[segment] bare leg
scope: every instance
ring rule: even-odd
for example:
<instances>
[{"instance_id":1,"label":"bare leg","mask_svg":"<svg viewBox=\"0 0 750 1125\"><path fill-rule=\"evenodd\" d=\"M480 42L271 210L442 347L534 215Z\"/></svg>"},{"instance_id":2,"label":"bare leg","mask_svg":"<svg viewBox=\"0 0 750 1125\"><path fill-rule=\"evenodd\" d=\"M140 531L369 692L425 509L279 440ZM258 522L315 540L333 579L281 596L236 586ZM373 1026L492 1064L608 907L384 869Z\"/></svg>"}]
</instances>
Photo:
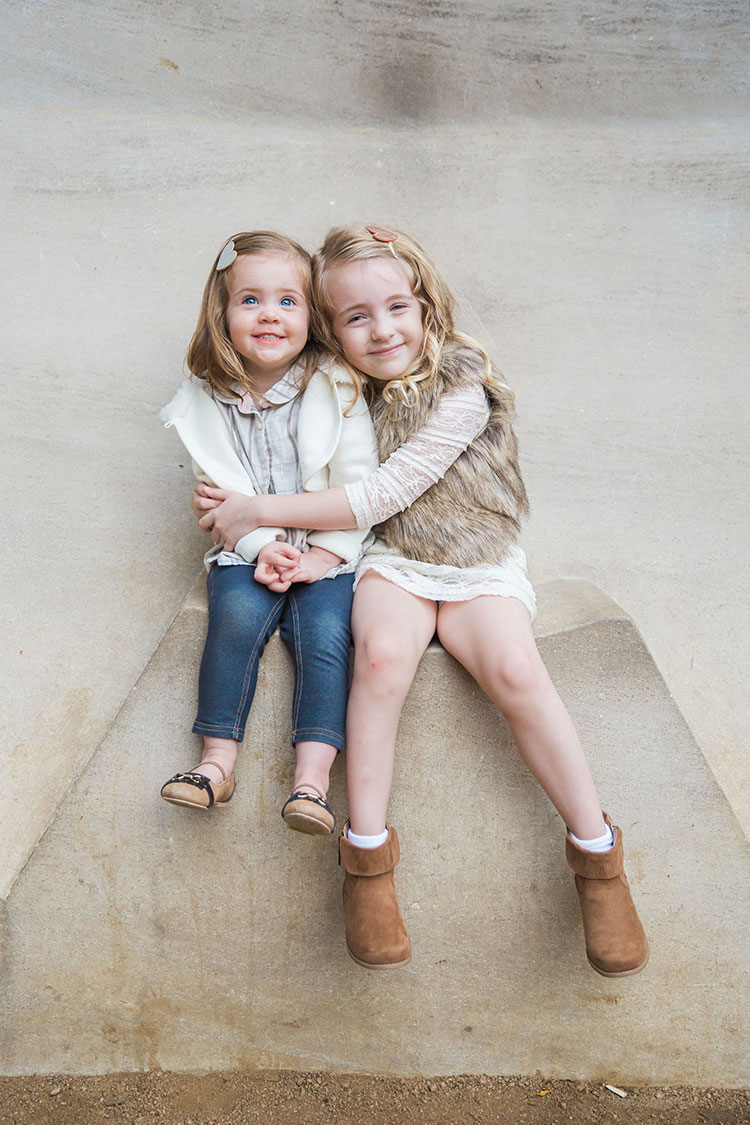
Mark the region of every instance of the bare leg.
<instances>
[{"instance_id":1,"label":"bare leg","mask_svg":"<svg viewBox=\"0 0 750 1125\"><path fill-rule=\"evenodd\" d=\"M512 597L478 597L466 602L442 603L438 613L438 635L442 644L470 673L502 712L510 728L523 761L539 782L571 831L581 839L595 839L606 832L596 788L573 723L552 682L535 644L528 612L521 602Z\"/></svg>"},{"instance_id":2,"label":"bare leg","mask_svg":"<svg viewBox=\"0 0 750 1125\"><path fill-rule=\"evenodd\" d=\"M204 746L202 761L220 762L228 778L233 772L236 764L238 748L238 741L210 736L203 736ZM200 765L195 768L196 772L200 772L209 778L212 782L221 783L224 779L219 769L213 765Z\"/></svg>"},{"instance_id":3,"label":"bare leg","mask_svg":"<svg viewBox=\"0 0 750 1125\"><path fill-rule=\"evenodd\" d=\"M354 673L347 714L347 772L351 829L359 835L376 835L384 830L391 787L396 737L401 710L420 660L435 631L437 606L434 602L414 596L371 572L362 578L355 593L352 615L352 626L355 649Z\"/></svg>"},{"instance_id":4,"label":"bare leg","mask_svg":"<svg viewBox=\"0 0 750 1125\"><path fill-rule=\"evenodd\" d=\"M330 783L330 770L337 756L337 750L334 746L320 742L306 741L301 741L296 744L296 766L294 778L294 791L310 792L325 797Z\"/></svg>"}]
</instances>

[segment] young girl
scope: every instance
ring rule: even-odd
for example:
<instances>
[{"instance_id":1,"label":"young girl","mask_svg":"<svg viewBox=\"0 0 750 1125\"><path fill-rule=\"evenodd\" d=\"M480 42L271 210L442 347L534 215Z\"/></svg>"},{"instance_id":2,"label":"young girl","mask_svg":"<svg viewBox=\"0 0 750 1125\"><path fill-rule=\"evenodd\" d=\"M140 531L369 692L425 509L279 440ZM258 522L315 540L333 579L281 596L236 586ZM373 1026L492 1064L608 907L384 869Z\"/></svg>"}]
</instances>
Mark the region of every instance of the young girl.
<instances>
[{"instance_id":1,"label":"young girl","mask_svg":"<svg viewBox=\"0 0 750 1125\"><path fill-rule=\"evenodd\" d=\"M367 408L345 369L322 363L316 348L308 344L311 258L301 246L279 234L264 231L238 234L223 246L211 270L186 361L196 381L187 381L161 415L168 426L174 426L191 455L197 478L247 495L321 489L366 478L377 465L375 441ZM255 690L260 656L277 625L295 663L293 738L297 758L293 792L281 812L288 826L312 834L332 833L336 820L326 800L331 765L343 745L350 651L350 617L354 571L367 529L307 533L270 525L246 535L230 549L215 548L208 553L209 626L200 670L198 712L192 731L203 736L202 760L191 771L174 775L160 791L168 802L202 810L225 804L233 796L235 760Z\"/></svg>"},{"instance_id":2,"label":"young girl","mask_svg":"<svg viewBox=\"0 0 750 1125\"><path fill-rule=\"evenodd\" d=\"M648 945L624 876L622 837L602 810L577 734L539 656L530 626L536 605L516 536L527 507L512 426L512 392L493 377L490 362L480 346L454 329L452 296L430 259L411 238L382 228L353 226L330 231L314 265L314 307L319 311L321 339L366 383L382 465L368 480L313 496L243 498L221 490L204 490L202 525L227 546L248 530L275 520L292 526L347 527L376 525L379 538L360 563L353 615L355 665L347 725L350 818L341 840L347 944L354 959L372 969L406 963L411 951L392 882L400 850L395 829L385 824L400 711L420 659L433 634L462 663L503 713L522 757L567 824L566 855L576 877L589 961L603 976L621 976L640 972L648 958Z\"/></svg>"}]
</instances>

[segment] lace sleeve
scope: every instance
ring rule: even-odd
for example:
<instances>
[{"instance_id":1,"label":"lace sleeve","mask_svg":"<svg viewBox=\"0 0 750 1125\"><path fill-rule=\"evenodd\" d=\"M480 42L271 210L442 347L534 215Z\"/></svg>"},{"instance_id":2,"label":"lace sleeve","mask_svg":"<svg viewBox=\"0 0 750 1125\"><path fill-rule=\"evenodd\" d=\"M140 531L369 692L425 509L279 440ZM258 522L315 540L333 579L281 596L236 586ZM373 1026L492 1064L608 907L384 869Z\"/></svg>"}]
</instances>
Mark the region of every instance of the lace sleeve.
<instances>
[{"instance_id":1,"label":"lace sleeve","mask_svg":"<svg viewBox=\"0 0 750 1125\"><path fill-rule=\"evenodd\" d=\"M469 386L447 392L429 420L419 431L401 446L366 480L345 485L348 500L360 529L370 527L407 508L434 483L440 479L451 465L486 425L490 411L482 387Z\"/></svg>"}]
</instances>

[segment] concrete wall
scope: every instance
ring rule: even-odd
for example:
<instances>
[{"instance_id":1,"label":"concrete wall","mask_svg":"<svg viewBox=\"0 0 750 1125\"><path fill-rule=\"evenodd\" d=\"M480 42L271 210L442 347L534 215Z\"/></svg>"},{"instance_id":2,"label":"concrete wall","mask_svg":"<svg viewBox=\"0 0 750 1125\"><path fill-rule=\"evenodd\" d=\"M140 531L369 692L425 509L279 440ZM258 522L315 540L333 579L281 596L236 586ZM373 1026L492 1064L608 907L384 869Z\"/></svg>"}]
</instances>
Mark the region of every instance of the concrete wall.
<instances>
[{"instance_id":1,"label":"concrete wall","mask_svg":"<svg viewBox=\"0 0 750 1125\"><path fill-rule=\"evenodd\" d=\"M179 446L155 417L177 382L209 261L223 238L236 229L276 225L315 247L330 224L361 217L409 228L431 249L464 303L464 325L486 342L517 392L523 465L534 509L524 540L535 580L581 575L612 594L631 614L746 834L750 828L747 579L750 534L745 514L748 418L746 384L748 9L739 3L541 3L530 8L483 0L368 4L358 0L289 5L270 0L249 19L237 5L8 1L0 50L2 195L4 409L0 426L4 500L1 750L0 897L7 896L48 826L55 840L57 811L94 755L193 583L203 545L186 505L190 486ZM64 887L52 883L44 905L48 915L65 908Z\"/></svg>"},{"instance_id":2,"label":"concrete wall","mask_svg":"<svg viewBox=\"0 0 750 1125\"><path fill-rule=\"evenodd\" d=\"M158 785L189 762L196 670L206 624L203 597L190 598L131 694L100 751L67 798L1 912L3 1001L0 1017L0 1073L288 1067L408 1074L463 1073L536 1074L637 1083L745 1084L750 1081L747 1014L750 997L748 958L747 842L629 619L587 584L563 583L541 588L540 646L582 732L606 805L624 830L628 871L653 950L648 968L637 978L605 980L587 965L572 873L565 866L562 823L520 764L504 724L477 686L436 644L427 651L406 707L399 739L392 811L403 849L397 876L400 899L413 942L413 961L404 969L377 974L358 967L345 952L336 842L289 832L278 815L291 783L291 664L277 636L264 657L258 693L241 755L236 796L227 807L204 816L157 800ZM340 819L346 814L342 762L331 793Z\"/></svg>"},{"instance_id":3,"label":"concrete wall","mask_svg":"<svg viewBox=\"0 0 750 1125\"><path fill-rule=\"evenodd\" d=\"M4 896L176 612L196 572L202 546L185 504L189 488L176 440L160 431L155 414L177 384L208 262L228 232L252 226L279 226L314 247L330 224L362 216L413 230L432 251L466 305L465 321L490 347L518 394L523 464L534 507L525 542L536 579L582 575L608 591L632 613L745 829L750 825L746 626L748 534L738 468L747 464L746 303L747 7L738 4L544 3L528 8L494 2L388 3L265 3L250 22L236 5L9 1L4 7L0 148L3 158L3 354L6 391L1 431L5 504L2 746L4 787L0 837L0 894Z\"/></svg>"}]
</instances>

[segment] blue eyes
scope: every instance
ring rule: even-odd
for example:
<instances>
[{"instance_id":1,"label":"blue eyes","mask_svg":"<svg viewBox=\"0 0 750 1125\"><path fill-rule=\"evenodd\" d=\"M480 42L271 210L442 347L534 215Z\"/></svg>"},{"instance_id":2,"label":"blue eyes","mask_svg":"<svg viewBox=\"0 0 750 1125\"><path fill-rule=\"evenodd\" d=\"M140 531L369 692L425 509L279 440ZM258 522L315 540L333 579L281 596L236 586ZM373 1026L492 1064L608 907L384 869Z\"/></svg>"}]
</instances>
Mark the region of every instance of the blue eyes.
<instances>
[{"instance_id":1,"label":"blue eyes","mask_svg":"<svg viewBox=\"0 0 750 1125\"><path fill-rule=\"evenodd\" d=\"M287 297L282 299L279 303L284 308L290 308L295 307L296 302L291 298ZM257 298L253 296L248 296L242 299L242 305L250 306L254 306L258 304Z\"/></svg>"}]
</instances>

